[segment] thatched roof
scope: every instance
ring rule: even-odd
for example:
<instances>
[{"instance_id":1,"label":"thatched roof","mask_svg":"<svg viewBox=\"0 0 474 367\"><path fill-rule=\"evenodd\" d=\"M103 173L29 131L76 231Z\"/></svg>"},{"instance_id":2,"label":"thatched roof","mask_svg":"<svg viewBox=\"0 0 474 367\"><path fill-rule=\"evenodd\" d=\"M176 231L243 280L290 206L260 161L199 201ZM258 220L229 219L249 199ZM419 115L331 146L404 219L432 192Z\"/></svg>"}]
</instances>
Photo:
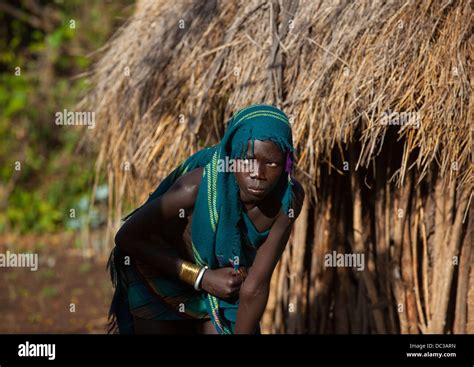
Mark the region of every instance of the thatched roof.
<instances>
[{"instance_id":1,"label":"thatched roof","mask_svg":"<svg viewBox=\"0 0 474 367\"><path fill-rule=\"evenodd\" d=\"M334 148L344 154L346 145L351 141L358 142L358 166L367 166L378 153L387 130L395 128L403 144L403 158L395 178L401 185L408 170L418 170L420 179L436 166L441 176L458 184L467 182L472 178L470 126L472 122L471 75L473 56L472 12L468 0L419 2L415 1L182 1L142 0L137 3L135 14L106 46L91 78L95 86L85 102L96 112L96 128L88 135L99 148L98 171L106 167L119 199L125 194L140 194L144 198L150 189L183 159L203 146L216 143L222 135L228 118L239 108L252 103L271 103L283 108L293 121L295 142L299 161L297 174L306 185L317 186L320 162L329 162ZM386 112L420 117L420 127L383 125Z\"/></svg>"}]
</instances>

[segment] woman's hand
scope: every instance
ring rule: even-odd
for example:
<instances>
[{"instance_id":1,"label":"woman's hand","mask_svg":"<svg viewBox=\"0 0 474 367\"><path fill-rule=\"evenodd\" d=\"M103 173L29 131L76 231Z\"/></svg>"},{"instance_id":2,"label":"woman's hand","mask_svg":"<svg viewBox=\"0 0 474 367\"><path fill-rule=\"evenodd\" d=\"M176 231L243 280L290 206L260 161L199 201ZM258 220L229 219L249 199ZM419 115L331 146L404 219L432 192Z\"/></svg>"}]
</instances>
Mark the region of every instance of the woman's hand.
<instances>
[{"instance_id":1,"label":"woman's hand","mask_svg":"<svg viewBox=\"0 0 474 367\"><path fill-rule=\"evenodd\" d=\"M231 267L226 267L222 268L214 269L209 269L205 271L201 284L201 288L205 291L219 298L230 298L236 296L238 296L243 279L243 277Z\"/></svg>"}]
</instances>

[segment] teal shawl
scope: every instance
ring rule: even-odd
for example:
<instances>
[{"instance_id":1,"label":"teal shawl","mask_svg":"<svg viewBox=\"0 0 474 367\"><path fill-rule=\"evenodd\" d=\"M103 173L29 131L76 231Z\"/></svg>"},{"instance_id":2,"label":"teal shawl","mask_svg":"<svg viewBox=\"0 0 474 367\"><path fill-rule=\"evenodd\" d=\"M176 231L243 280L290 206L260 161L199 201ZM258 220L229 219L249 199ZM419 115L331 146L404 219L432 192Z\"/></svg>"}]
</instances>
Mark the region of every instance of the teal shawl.
<instances>
[{"instance_id":1,"label":"teal shawl","mask_svg":"<svg viewBox=\"0 0 474 367\"><path fill-rule=\"evenodd\" d=\"M196 168L203 167L203 173L193 213L192 228L192 244L195 261L202 266L206 265L211 269L229 266L236 268L240 266L250 267L254 257L245 256L242 249L244 239L241 232L242 208L237 181L233 173L224 171L218 167L227 158L242 159L247 157L248 141L252 141L252 153L254 140L270 141L276 144L287 157L286 169L282 176L280 188L281 208L286 215L291 205L293 194L290 174L294 151L291 128L288 118L283 112L274 106L261 104L249 106L236 112L228 122L226 131L220 143L212 147L202 149L188 158L163 180L156 190L151 194L145 204L164 194L179 177ZM207 310L215 327L220 334L228 334L233 333L238 307L238 299L224 300L203 292Z\"/></svg>"}]
</instances>

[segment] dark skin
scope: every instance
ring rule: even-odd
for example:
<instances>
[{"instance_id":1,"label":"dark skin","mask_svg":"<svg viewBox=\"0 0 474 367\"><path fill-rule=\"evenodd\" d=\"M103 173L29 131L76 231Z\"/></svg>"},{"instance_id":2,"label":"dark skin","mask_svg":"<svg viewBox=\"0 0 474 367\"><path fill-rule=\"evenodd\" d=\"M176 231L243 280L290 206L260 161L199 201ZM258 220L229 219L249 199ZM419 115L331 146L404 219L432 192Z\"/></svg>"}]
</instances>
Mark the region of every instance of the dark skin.
<instances>
[{"instance_id":1,"label":"dark skin","mask_svg":"<svg viewBox=\"0 0 474 367\"><path fill-rule=\"evenodd\" d=\"M255 260L244 282L231 266L217 269L210 269L205 272L201 285L203 290L222 299L238 296L240 301L235 329L235 333L254 333L265 309L268 299L271 276L288 241L292 226L300 212L304 197L304 192L300 184L294 179L295 204L291 213L283 213L276 197L279 181L284 171L285 156L273 142L256 140L254 146L254 171L234 173L240 189L240 199L245 210L259 232L270 229L268 237L259 247ZM143 270L162 276L179 279L179 271L183 261L194 262L191 244L191 225L194 206L202 176L202 168L198 168L179 178L165 194L141 208L125 222L115 237L115 242L123 254L131 256ZM137 333L217 333L210 320L160 321L136 319L135 329ZM165 250L174 245L181 256L170 256ZM247 156L251 157L250 143ZM254 191L250 188L264 189Z\"/></svg>"}]
</instances>

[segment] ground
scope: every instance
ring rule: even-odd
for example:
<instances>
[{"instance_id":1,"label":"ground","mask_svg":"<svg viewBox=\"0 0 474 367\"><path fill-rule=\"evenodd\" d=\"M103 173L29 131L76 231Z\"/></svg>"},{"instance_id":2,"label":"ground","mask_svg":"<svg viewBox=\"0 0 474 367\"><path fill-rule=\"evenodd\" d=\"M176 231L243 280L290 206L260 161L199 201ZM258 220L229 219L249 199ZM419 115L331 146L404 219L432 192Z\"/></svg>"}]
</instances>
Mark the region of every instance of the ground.
<instances>
[{"instance_id":1,"label":"ground","mask_svg":"<svg viewBox=\"0 0 474 367\"><path fill-rule=\"evenodd\" d=\"M70 243L64 242L57 238L45 247L45 238L38 240L31 236L21 241L21 245L15 244L15 251L11 246L11 240L1 236L0 241L0 253L4 253L8 249L12 252L38 252L39 266L37 271L32 271L27 268L0 268L0 333L104 333L106 329L107 313L113 291L106 268L106 256L83 256L84 252L81 248L75 248Z\"/></svg>"}]
</instances>

